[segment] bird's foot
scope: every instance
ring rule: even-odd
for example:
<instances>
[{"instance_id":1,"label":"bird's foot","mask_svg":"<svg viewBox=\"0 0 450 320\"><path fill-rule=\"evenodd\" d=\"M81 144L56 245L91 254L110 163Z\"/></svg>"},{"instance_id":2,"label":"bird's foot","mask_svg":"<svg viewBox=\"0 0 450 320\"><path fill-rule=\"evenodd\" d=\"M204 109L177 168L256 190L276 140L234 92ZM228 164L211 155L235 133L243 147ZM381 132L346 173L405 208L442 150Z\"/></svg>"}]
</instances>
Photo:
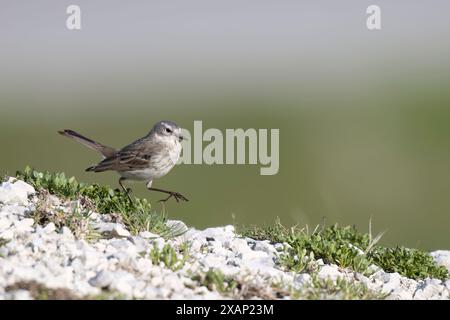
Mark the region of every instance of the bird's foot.
<instances>
[{"instance_id":1,"label":"bird's foot","mask_svg":"<svg viewBox=\"0 0 450 320\"><path fill-rule=\"evenodd\" d=\"M132 204L133 202L133 201L130 195L132 193L132 189L131 188L127 188L127 189L123 191L130 201Z\"/></svg>"},{"instance_id":2,"label":"bird's foot","mask_svg":"<svg viewBox=\"0 0 450 320\"><path fill-rule=\"evenodd\" d=\"M159 200L158 202L162 202L165 203L167 201L172 197L174 197L177 202L181 201L179 200L185 201L189 201L188 199L181 194L177 192L170 192L168 197L164 199Z\"/></svg>"}]
</instances>

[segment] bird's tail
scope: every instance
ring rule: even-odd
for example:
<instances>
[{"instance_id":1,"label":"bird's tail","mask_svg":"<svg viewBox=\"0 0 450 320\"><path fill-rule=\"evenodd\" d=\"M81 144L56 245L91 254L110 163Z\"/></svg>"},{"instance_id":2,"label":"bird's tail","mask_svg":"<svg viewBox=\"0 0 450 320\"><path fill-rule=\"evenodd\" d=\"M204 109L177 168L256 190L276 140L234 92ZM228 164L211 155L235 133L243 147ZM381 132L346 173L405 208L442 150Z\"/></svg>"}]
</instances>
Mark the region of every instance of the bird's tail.
<instances>
[{"instance_id":1,"label":"bird's tail","mask_svg":"<svg viewBox=\"0 0 450 320\"><path fill-rule=\"evenodd\" d=\"M72 130L71 130L65 129L67 130L57 131L62 135L71 138L92 149L99 152L106 158L111 156L117 153L117 150L113 148L106 146L105 146L82 135ZM93 169L93 167L92 167L87 169L87 171L93 171L88 169Z\"/></svg>"},{"instance_id":2,"label":"bird's tail","mask_svg":"<svg viewBox=\"0 0 450 320\"><path fill-rule=\"evenodd\" d=\"M88 172L94 171L95 173L96 166L92 166L87 168L84 170Z\"/></svg>"}]
</instances>

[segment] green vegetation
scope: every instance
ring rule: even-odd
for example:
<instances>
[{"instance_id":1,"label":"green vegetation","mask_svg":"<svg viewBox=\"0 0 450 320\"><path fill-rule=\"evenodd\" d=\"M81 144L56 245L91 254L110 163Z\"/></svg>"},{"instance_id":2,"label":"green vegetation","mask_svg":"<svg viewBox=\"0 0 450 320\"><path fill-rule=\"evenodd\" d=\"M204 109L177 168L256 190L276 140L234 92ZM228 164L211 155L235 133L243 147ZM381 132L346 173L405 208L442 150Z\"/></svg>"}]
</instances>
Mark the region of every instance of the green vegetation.
<instances>
[{"instance_id":1,"label":"green vegetation","mask_svg":"<svg viewBox=\"0 0 450 320\"><path fill-rule=\"evenodd\" d=\"M169 244L165 244L161 250L159 249L157 244L154 242L154 246L149 255L151 260L154 265L158 265L162 263L168 268L174 271L181 269L184 265L189 256L189 247L188 243L184 243L178 248L179 253Z\"/></svg>"},{"instance_id":2,"label":"green vegetation","mask_svg":"<svg viewBox=\"0 0 450 320\"><path fill-rule=\"evenodd\" d=\"M2 238L0 238L0 247L1 247L5 245L10 241ZM3 256L0 252L0 258L3 257Z\"/></svg>"},{"instance_id":3,"label":"green vegetation","mask_svg":"<svg viewBox=\"0 0 450 320\"><path fill-rule=\"evenodd\" d=\"M39 194L36 206L36 210L34 211L32 216L36 224L43 226L47 225L49 223L53 223L58 230L64 226L70 229L77 239L96 240L101 236L94 230L89 222L89 211L86 209L78 205L72 207L71 212L67 212L60 208L50 208L48 201L48 191L42 190Z\"/></svg>"},{"instance_id":4,"label":"green vegetation","mask_svg":"<svg viewBox=\"0 0 450 320\"><path fill-rule=\"evenodd\" d=\"M429 277L444 280L449 278L449 274L445 267L436 265L432 257L426 252L415 249L410 249L402 247L388 248L379 247L370 255L375 264L381 267L385 272L396 272L409 278L416 279L423 279Z\"/></svg>"},{"instance_id":5,"label":"green vegetation","mask_svg":"<svg viewBox=\"0 0 450 320\"><path fill-rule=\"evenodd\" d=\"M396 272L409 278L417 280L429 277L444 280L449 278L448 271L443 267L437 266L432 258L427 252L401 247L387 248L378 244L382 234L373 237L369 222L369 233L361 233L353 226L341 227L337 225L329 226L319 226L314 229L294 227L286 228L277 220L273 226L264 227L238 228L241 235L260 240L269 240L274 243L285 243L284 251L279 257L279 265L298 273L307 272L312 275L312 283L300 292L292 292L292 296L304 299L319 299L326 296L341 299L379 299L384 297L370 291L362 284L347 282L341 279L335 282L318 278L316 274L316 260L321 259L326 263L332 263L367 275L370 271L369 265L375 264L387 272ZM22 172L17 172L16 177L34 186L38 192L38 200L34 217L36 223L43 225L52 221L58 229L64 226L69 227L77 237L92 239L99 236L89 225L89 215L91 211L108 214L124 224L131 232L136 233L146 230L165 236L172 236L179 233L179 227L169 228L166 224L166 218L151 211L151 205L144 199L129 200L126 194L118 190L114 190L106 186L92 185L77 182L74 177L68 178L62 173L38 172L28 167ZM226 277L220 270L210 269L205 273L193 275L192 279L212 290L234 297L242 297L261 296L265 294L265 288L250 287L237 278ZM186 243L177 248L167 244L160 249L156 244L147 256L156 265L161 264L174 271L182 269L189 256L189 245ZM52 206L52 215L48 214L50 193L65 201L77 200L70 213ZM34 297L45 298L55 294L34 286ZM280 296L288 295L280 289ZM0 238L0 246L5 245L4 241Z\"/></svg>"},{"instance_id":6,"label":"green vegetation","mask_svg":"<svg viewBox=\"0 0 450 320\"><path fill-rule=\"evenodd\" d=\"M278 220L274 226L262 228L255 227L242 229L240 233L245 236L260 240L269 240L275 243L287 243L289 246L281 257L280 264L293 271L300 272L311 267L313 259L322 259L326 263L332 263L344 268L349 268L358 272L367 273L368 267L373 263L388 272L397 272L402 275L414 279L423 279L427 277L436 278L444 280L450 277L445 267L437 266L429 254L419 250L400 247L394 248L387 248L377 245L382 235L373 238L371 233L359 233L354 226L340 227L336 225L328 227L317 228L310 233L308 229L295 227L289 229L282 226Z\"/></svg>"},{"instance_id":7,"label":"green vegetation","mask_svg":"<svg viewBox=\"0 0 450 320\"><path fill-rule=\"evenodd\" d=\"M301 288L301 290L297 291L292 294L292 297L296 299L321 300L326 299L353 300L376 300L385 299L386 295L379 292L375 292L367 288L367 286L359 282L350 282L340 278L335 281L328 279L319 278L313 274L311 284Z\"/></svg>"},{"instance_id":8,"label":"green vegetation","mask_svg":"<svg viewBox=\"0 0 450 320\"><path fill-rule=\"evenodd\" d=\"M223 294L230 294L238 285L237 281L230 277L226 277L220 270L211 268L204 274L197 274L192 277L193 280L198 282L212 291L217 291Z\"/></svg>"},{"instance_id":9,"label":"green vegetation","mask_svg":"<svg viewBox=\"0 0 450 320\"><path fill-rule=\"evenodd\" d=\"M1 238L0 239L0 247L5 245L10 241L2 238Z\"/></svg>"},{"instance_id":10,"label":"green vegetation","mask_svg":"<svg viewBox=\"0 0 450 320\"><path fill-rule=\"evenodd\" d=\"M119 292L108 290L103 290L100 294L86 297L87 300L125 300L126 298L127 297L123 294Z\"/></svg>"},{"instance_id":11,"label":"green vegetation","mask_svg":"<svg viewBox=\"0 0 450 320\"><path fill-rule=\"evenodd\" d=\"M126 296L118 292L109 290L103 290L100 294L92 296L86 296L82 297L78 296L73 293L69 289L61 288L49 288L42 284L33 280L34 281L20 281L6 287L5 290L6 292L10 292L18 290L27 290L30 294L33 299L38 300L122 300L126 298Z\"/></svg>"},{"instance_id":12,"label":"green vegetation","mask_svg":"<svg viewBox=\"0 0 450 320\"><path fill-rule=\"evenodd\" d=\"M135 198L134 201L130 201L125 193L118 190L114 190L107 186L102 186L95 184L90 185L83 183L79 183L74 177L68 178L62 173L39 172L28 167L22 172L17 172L16 177L30 184L37 190L41 192L48 192L63 199L72 200L80 200L87 209L91 209L103 214L118 214L120 219L131 232L136 234L141 231L151 231L166 236L172 236L175 234L165 225L166 217L151 210L151 205L144 199ZM66 226L71 221L61 220L60 227L63 222ZM77 214L86 215L86 213L79 212ZM76 218L72 214L72 218Z\"/></svg>"}]
</instances>

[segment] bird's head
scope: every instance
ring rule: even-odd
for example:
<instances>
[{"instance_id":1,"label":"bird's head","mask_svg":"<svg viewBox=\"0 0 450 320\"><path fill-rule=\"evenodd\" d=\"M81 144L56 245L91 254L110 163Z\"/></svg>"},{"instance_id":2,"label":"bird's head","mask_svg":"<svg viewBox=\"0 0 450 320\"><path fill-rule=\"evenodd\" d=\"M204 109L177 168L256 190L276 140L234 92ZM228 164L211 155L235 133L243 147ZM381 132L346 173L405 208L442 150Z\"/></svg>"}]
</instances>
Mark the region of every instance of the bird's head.
<instances>
[{"instance_id":1,"label":"bird's head","mask_svg":"<svg viewBox=\"0 0 450 320\"><path fill-rule=\"evenodd\" d=\"M175 140L180 142L184 139L181 128L175 123L171 121L164 120L159 122L155 124L150 133L152 134L152 133L157 135L164 139L168 138L169 139L175 139Z\"/></svg>"}]
</instances>

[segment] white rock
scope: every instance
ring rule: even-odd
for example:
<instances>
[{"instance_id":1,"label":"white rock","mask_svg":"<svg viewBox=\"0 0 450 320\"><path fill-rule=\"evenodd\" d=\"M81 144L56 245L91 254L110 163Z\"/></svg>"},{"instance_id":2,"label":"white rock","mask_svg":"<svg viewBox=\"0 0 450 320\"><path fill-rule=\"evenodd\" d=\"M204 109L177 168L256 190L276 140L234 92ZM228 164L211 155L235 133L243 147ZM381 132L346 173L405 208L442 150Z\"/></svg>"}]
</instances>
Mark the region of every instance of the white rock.
<instances>
[{"instance_id":1,"label":"white rock","mask_svg":"<svg viewBox=\"0 0 450 320\"><path fill-rule=\"evenodd\" d=\"M119 224L115 224L115 225L112 231L112 235L115 237L127 237L131 236L130 232L123 227L123 226Z\"/></svg>"},{"instance_id":2,"label":"white rock","mask_svg":"<svg viewBox=\"0 0 450 320\"><path fill-rule=\"evenodd\" d=\"M221 257L215 255L209 254L208 254L202 259L201 263L205 265L206 267L211 268L215 268L220 269L225 263L224 259Z\"/></svg>"},{"instance_id":3,"label":"white rock","mask_svg":"<svg viewBox=\"0 0 450 320\"><path fill-rule=\"evenodd\" d=\"M340 272L337 266L333 265L324 265L320 270L317 275L321 278L326 279L330 279L334 281L338 279L338 278L342 278L345 277L345 274Z\"/></svg>"},{"instance_id":4,"label":"white rock","mask_svg":"<svg viewBox=\"0 0 450 320\"><path fill-rule=\"evenodd\" d=\"M152 233L148 231L143 231L139 233L139 236L145 239L150 239L157 238L161 237L159 235Z\"/></svg>"},{"instance_id":5,"label":"white rock","mask_svg":"<svg viewBox=\"0 0 450 320\"><path fill-rule=\"evenodd\" d=\"M417 281L404 277L397 273L387 273L380 269L374 273L369 277L370 281L369 282L361 281L368 286L368 288L376 291L380 291L385 294L388 294L387 299L394 300L403 300L412 298L417 287Z\"/></svg>"},{"instance_id":6,"label":"white rock","mask_svg":"<svg viewBox=\"0 0 450 320\"><path fill-rule=\"evenodd\" d=\"M29 215L31 209L36 210L31 206L25 206L16 203L8 205L4 205L0 213L0 216L6 217L11 220L13 221L15 220L19 220Z\"/></svg>"},{"instance_id":7,"label":"white rock","mask_svg":"<svg viewBox=\"0 0 450 320\"><path fill-rule=\"evenodd\" d=\"M14 300L33 300L33 299L29 291L19 289L21 290L16 290L13 292L9 294L9 299Z\"/></svg>"},{"instance_id":8,"label":"white rock","mask_svg":"<svg viewBox=\"0 0 450 320\"><path fill-rule=\"evenodd\" d=\"M253 250L258 251L262 251L270 255L276 254L277 251L274 246L270 244L270 242L266 240L267 241L257 241L254 246L253 249Z\"/></svg>"},{"instance_id":9,"label":"white rock","mask_svg":"<svg viewBox=\"0 0 450 320\"><path fill-rule=\"evenodd\" d=\"M268 254L266 252L262 251L254 251L252 250L246 251L243 250L236 255L236 256L241 258L244 261L248 260L261 259L267 259L271 261L273 261L272 260Z\"/></svg>"},{"instance_id":10,"label":"white rock","mask_svg":"<svg viewBox=\"0 0 450 320\"><path fill-rule=\"evenodd\" d=\"M242 255L244 253L254 252L248 245L246 240L240 238L236 238L231 241L226 243L224 247L228 248L234 252L234 253ZM221 245L220 241L215 242L213 245L215 245L218 243Z\"/></svg>"},{"instance_id":11,"label":"white rock","mask_svg":"<svg viewBox=\"0 0 450 320\"><path fill-rule=\"evenodd\" d=\"M414 295L415 300L416 299L425 300L432 300L439 299L443 298L442 295L445 294L444 298L448 298L448 291L441 281L437 279L426 279L426 280L419 284L417 290Z\"/></svg>"},{"instance_id":12,"label":"white rock","mask_svg":"<svg viewBox=\"0 0 450 320\"><path fill-rule=\"evenodd\" d=\"M128 272L123 271L119 271L114 273L114 281L111 283L110 287L112 290L116 290L130 297L133 296L133 288L136 283L136 280L132 274Z\"/></svg>"},{"instance_id":13,"label":"white rock","mask_svg":"<svg viewBox=\"0 0 450 320\"><path fill-rule=\"evenodd\" d=\"M119 251L130 252L134 253L136 252L136 248L134 244L128 240L126 239L113 239L108 243Z\"/></svg>"},{"instance_id":14,"label":"white rock","mask_svg":"<svg viewBox=\"0 0 450 320\"><path fill-rule=\"evenodd\" d=\"M107 214L92 214L90 223L101 232L113 238L108 239L76 240L68 227L62 227L58 234L53 223L34 228L34 220L28 218L36 197L30 201L0 205L0 238L12 240L0 248L0 299L13 293L5 293L3 284L12 284L18 281L37 281L50 288L67 288L80 297L98 294L104 289L121 292L128 298L147 299L225 299L222 293L209 290L197 282L192 275L203 274L210 268L219 270L227 277L231 277L252 287L263 288L268 292L278 285L283 287L287 292L290 288L299 289L311 282L311 275L307 273L299 274L279 269L275 262L289 244L272 244L268 241L260 241L236 236L233 225L202 230L188 229L182 221L170 220L168 225L178 229L186 228L185 232L182 236L167 240L150 232L142 232L137 236L132 236L128 230ZM419 283L396 274L389 274L377 267L373 267L374 274L369 277L359 274L342 270L335 265L327 265L318 259L314 265L318 270L319 277L335 279L341 278L366 284L371 289L389 293L389 299L436 299L449 298L450 280L444 283L430 279ZM166 267L163 263L153 264L149 253L155 246L161 250L167 243L176 248L186 241L190 243L189 258L181 269L173 271ZM11 180L9 185L1 185L0 190L26 187ZM448 252L440 251L432 254L436 260L444 260ZM14 293L15 298L26 297L26 291L21 292L17 289ZM66 203L58 204L59 199L55 198L51 202L56 205L66 208Z\"/></svg>"},{"instance_id":15,"label":"white rock","mask_svg":"<svg viewBox=\"0 0 450 320\"><path fill-rule=\"evenodd\" d=\"M446 280L444 284L446 286L447 290L449 290L450 292L450 280Z\"/></svg>"},{"instance_id":16,"label":"white rock","mask_svg":"<svg viewBox=\"0 0 450 320\"><path fill-rule=\"evenodd\" d=\"M285 247L283 244L279 243L275 243L274 246L274 248L278 251L284 251Z\"/></svg>"},{"instance_id":17,"label":"white rock","mask_svg":"<svg viewBox=\"0 0 450 320\"><path fill-rule=\"evenodd\" d=\"M14 237L14 232L10 229L0 232L0 238L6 240L12 240Z\"/></svg>"},{"instance_id":18,"label":"white rock","mask_svg":"<svg viewBox=\"0 0 450 320\"><path fill-rule=\"evenodd\" d=\"M311 277L309 274L305 273L302 273L295 276L294 281L295 284L300 286L304 286L309 284L310 283L312 278Z\"/></svg>"},{"instance_id":19,"label":"white rock","mask_svg":"<svg viewBox=\"0 0 450 320\"><path fill-rule=\"evenodd\" d=\"M130 232L124 228L121 224L117 223L108 223L100 222L98 223L94 223L93 226L95 230L103 234L104 234L108 235L112 237L127 237L131 236Z\"/></svg>"},{"instance_id":20,"label":"white rock","mask_svg":"<svg viewBox=\"0 0 450 320\"><path fill-rule=\"evenodd\" d=\"M147 274L152 267L152 263L150 259L137 259L139 260L135 261L134 267L140 272L143 274Z\"/></svg>"},{"instance_id":21,"label":"white rock","mask_svg":"<svg viewBox=\"0 0 450 320\"><path fill-rule=\"evenodd\" d=\"M0 231L2 231L8 229L9 227L12 223L9 219L5 218L0 218Z\"/></svg>"},{"instance_id":22,"label":"white rock","mask_svg":"<svg viewBox=\"0 0 450 320\"><path fill-rule=\"evenodd\" d=\"M24 218L26 219L18 220L14 221L14 225L16 230L16 232L29 232L33 230L32 225L33 227L34 221L34 220L30 218Z\"/></svg>"},{"instance_id":23,"label":"white rock","mask_svg":"<svg viewBox=\"0 0 450 320\"><path fill-rule=\"evenodd\" d=\"M434 259L437 265L444 266L450 273L450 251L440 250L432 252L430 254Z\"/></svg>"},{"instance_id":24,"label":"white rock","mask_svg":"<svg viewBox=\"0 0 450 320\"><path fill-rule=\"evenodd\" d=\"M202 231L195 230L191 229L187 231L184 235L185 239L192 240L197 239L205 241L207 239L224 243L231 241L235 238L234 230L234 226L226 226L224 227L209 228ZM241 239L244 241L246 240Z\"/></svg>"},{"instance_id":25,"label":"white rock","mask_svg":"<svg viewBox=\"0 0 450 320\"><path fill-rule=\"evenodd\" d=\"M0 203L8 204L12 204L27 205L28 203L28 196L34 194L35 192L34 188L26 183L20 180L15 180L14 178L10 178L8 181L4 182L0 185Z\"/></svg>"},{"instance_id":26,"label":"white rock","mask_svg":"<svg viewBox=\"0 0 450 320\"><path fill-rule=\"evenodd\" d=\"M397 273L383 273L381 276L380 280L384 281L383 282L382 291L389 294L391 293L401 285L401 276Z\"/></svg>"},{"instance_id":27,"label":"white rock","mask_svg":"<svg viewBox=\"0 0 450 320\"><path fill-rule=\"evenodd\" d=\"M391 300L410 300L413 298L413 294L410 291L402 289L403 288L397 288L393 290L386 299Z\"/></svg>"},{"instance_id":28,"label":"white rock","mask_svg":"<svg viewBox=\"0 0 450 320\"><path fill-rule=\"evenodd\" d=\"M43 230L44 232L48 234L53 233L56 229L56 227L54 223L53 222L49 222L51 223L48 223L46 227Z\"/></svg>"},{"instance_id":29,"label":"white rock","mask_svg":"<svg viewBox=\"0 0 450 320\"><path fill-rule=\"evenodd\" d=\"M374 264L372 264L367 268L367 272L370 274L373 274L379 271L383 271L381 270L383 269L378 266Z\"/></svg>"},{"instance_id":30,"label":"white rock","mask_svg":"<svg viewBox=\"0 0 450 320\"><path fill-rule=\"evenodd\" d=\"M98 264L102 257L101 256L96 250L91 247L89 247L85 249L82 249L82 253L80 257L82 262L83 262L85 268L92 268L98 265Z\"/></svg>"},{"instance_id":31,"label":"white rock","mask_svg":"<svg viewBox=\"0 0 450 320\"><path fill-rule=\"evenodd\" d=\"M60 200L57 196L53 195L51 195L51 194L47 196L47 200L54 206L58 206L61 205L61 201Z\"/></svg>"},{"instance_id":32,"label":"white rock","mask_svg":"<svg viewBox=\"0 0 450 320\"><path fill-rule=\"evenodd\" d=\"M320 267L325 265L325 262L324 264L323 259L319 259L315 261L316 265Z\"/></svg>"},{"instance_id":33,"label":"white rock","mask_svg":"<svg viewBox=\"0 0 450 320\"><path fill-rule=\"evenodd\" d=\"M61 229L61 235L66 238L70 238L73 239L74 237L74 236L72 232L68 227L64 226Z\"/></svg>"},{"instance_id":34,"label":"white rock","mask_svg":"<svg viewBox=\"0 0 450 320\"><path fill-rule=\"evenodd\" d=\"M101 217L99 216L101 215L95 212L91 211L88 216L91 220L95 220L95 221L100 219Z\"/></svg>"},{"instance_id":35,"label":"white rock","mask_svg":"<svg viewBox=\"0 0 450 320\"><path fill-rule=\"evenodd\" d=\"M45 248L45 244L43 239L39 237L35 237L37 238L32 239L30 243L32 247L34 252L36 252L40 250L44 250Z\"/></svg>"},{"instance_id":36,"label":"white rock","mask_svg":"<svg viewBox=\"0 0 450 320\"><path fill-rule=\"evenodd\" d=\"M141 237L129 237L131 238L127 238L135 245L135 248L137 252L145 252L150 249L150 245L149 242Z\"/></svg>"},{"instance_id":37,"label":"white rock","mask_svg":"<svg viewBox=\"0 0 450 320\"><path fill-rule=\"evenodd\" d=\"M107 288L112 284L114 280L114 276L112 272L105 270L101 270L103 271L98 272L95 276L89 280L89 284L95 287L102 288Z\"/></svg>"},{"instance_id":38,"label":"white rock","mask_svg":"<svg viewBox=\"0 0 450 320\"><path fill-rule=\"evenodd\" d=\"M27 194L28 195L32 195L36 192L34 188L30 185L21 180L16 180L14 183L15 187L25 191ZM10 178L9 182L10 181L16 178Z\"/></svg>"}]
</instances>

